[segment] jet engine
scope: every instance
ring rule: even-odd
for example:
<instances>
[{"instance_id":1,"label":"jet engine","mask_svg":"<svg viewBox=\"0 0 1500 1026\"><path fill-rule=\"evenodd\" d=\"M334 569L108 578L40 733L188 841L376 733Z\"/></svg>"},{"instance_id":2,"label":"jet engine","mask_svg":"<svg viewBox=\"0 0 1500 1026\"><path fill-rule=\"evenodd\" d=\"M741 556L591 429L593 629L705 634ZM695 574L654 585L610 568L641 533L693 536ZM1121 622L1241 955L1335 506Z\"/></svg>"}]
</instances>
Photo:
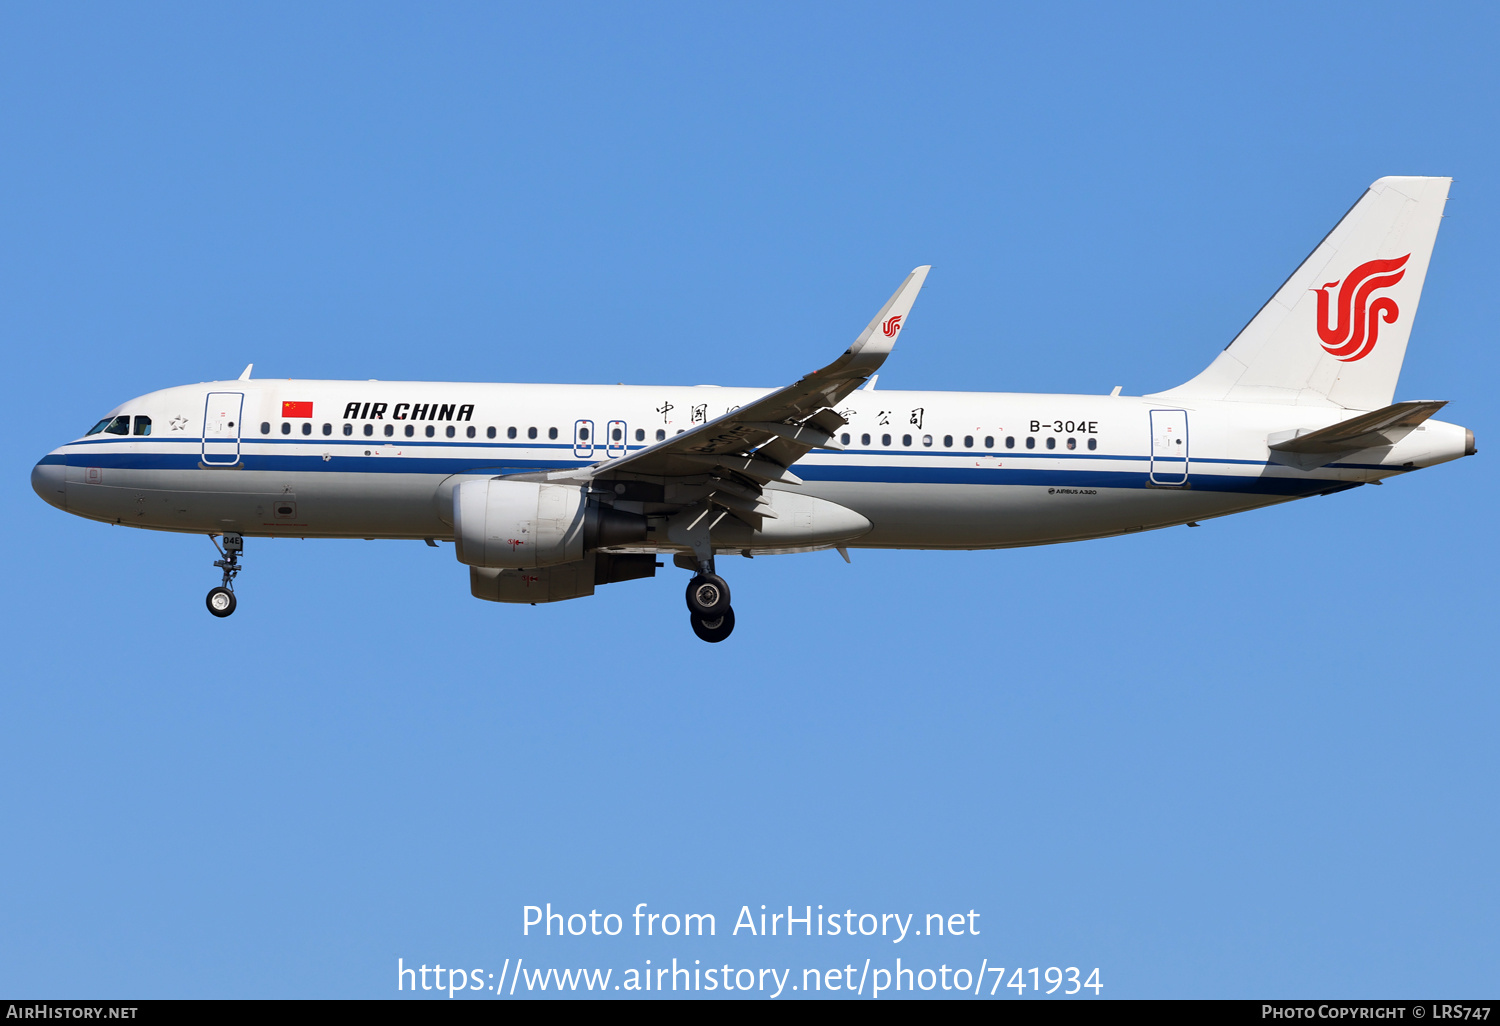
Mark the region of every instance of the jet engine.
<instances>
[{"instance_id":1,"label":"jet engine","mask_svg":"<svg viewBox=\"0 0 1500 1026\"><path fill-rule=\"evenodd\" d=\"M515 569L544 567L579 561L589 551L601 546L632 544L646 539L646 520L641 516L589 503L586 486L497 479L465 481L453 491L453 525L457 560L472 566Z\"/></svg>"}]
</instances>

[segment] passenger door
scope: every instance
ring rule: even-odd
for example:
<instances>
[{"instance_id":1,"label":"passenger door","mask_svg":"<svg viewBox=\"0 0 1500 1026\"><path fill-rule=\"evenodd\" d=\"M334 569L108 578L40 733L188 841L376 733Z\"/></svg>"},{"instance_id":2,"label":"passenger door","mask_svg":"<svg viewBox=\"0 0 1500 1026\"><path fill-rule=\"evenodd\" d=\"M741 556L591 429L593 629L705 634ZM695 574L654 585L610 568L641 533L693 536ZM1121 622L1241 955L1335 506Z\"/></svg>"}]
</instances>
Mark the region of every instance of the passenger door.
<instances>
[{"instance_id":1,"label":"passenger door","mask_svg":"<svg viewBox=\"0 0 1500 1026\"><path fill-rule=\"evenodd\" d=\"M202 443L202 460L205 464L229 466L238 464L240 460L240 434L243 393L211 392L206 397Z\"/></svg>"},{"instance_id":2,"label":"passenger door","mask_svg":"<svg viewBox=\"0 0 1500 1026\"><path fill-rule=\"evenodd\" d=\"M1151 446L1150 481L1154 484L1169 486L1183 486L1187 484L1189 464L1189 449L1187 412L1183 410L1164 410L1150 410Z\"/></svg>"}]
</instances>

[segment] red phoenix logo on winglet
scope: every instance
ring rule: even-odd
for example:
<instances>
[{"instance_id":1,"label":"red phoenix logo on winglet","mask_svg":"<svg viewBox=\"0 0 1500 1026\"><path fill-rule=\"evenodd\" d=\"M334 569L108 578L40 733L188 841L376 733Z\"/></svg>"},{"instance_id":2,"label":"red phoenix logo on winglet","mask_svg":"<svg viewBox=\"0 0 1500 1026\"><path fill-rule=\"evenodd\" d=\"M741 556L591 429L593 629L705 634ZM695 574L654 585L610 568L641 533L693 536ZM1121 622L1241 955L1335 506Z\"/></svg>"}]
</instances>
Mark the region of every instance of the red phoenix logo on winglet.
<instances>
[{"instance_id":1,"label":"red phoenix logo on winglet","mask_svg":"<svg viewBox=\"0 0 1500 1026\"><path fill-rule=\"evenodd\" d=\"M891 317L883 324L882 329L885 336L890 337L895 337L901 326L902 315L897 314Z\"/></svg>"},{"instance_id":2,"label":"red phoenix logo on winglet","mask_svg":"<svg viewBox=\"0 0 1500 1026\"><path fill-rule=\"evenodd\" d=\"M1393 324L1399 316L1399 307L1392 298L1382 297L1369 301L1374 290L1393 286L1402 280L1410 254L1397 258L1372 260L1358 266L1345 277L1337 296L1337 325L1328 328L1329 289L1341 284L1337 280L1311 291L1317 292L1317 328L1323 347L1328 354L1343 362L1357 361L1370 353L1376 344L1380 321Z\"/></svg>"}]
</instances>

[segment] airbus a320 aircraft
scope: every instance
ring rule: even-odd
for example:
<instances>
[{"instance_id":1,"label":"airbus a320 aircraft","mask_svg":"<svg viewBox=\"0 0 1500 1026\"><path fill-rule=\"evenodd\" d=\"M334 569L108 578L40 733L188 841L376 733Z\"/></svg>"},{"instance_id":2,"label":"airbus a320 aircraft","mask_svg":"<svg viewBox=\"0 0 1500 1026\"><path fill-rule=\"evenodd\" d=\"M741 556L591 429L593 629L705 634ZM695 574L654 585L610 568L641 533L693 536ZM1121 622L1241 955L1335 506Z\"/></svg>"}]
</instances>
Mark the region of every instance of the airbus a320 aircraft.
<instances>
[{"instance_id":1,"label":"airbus a320 aircraft","mask_svg":"<svg viewBox=\"0 0 1500 1026\"><path fill-rule=\"evenodd\" d=\"M229 616L245 536L451 540L478 599L531 604L585 597L601 585L655 576L661 554L693 574L686 595L692 628L705 642L723 641L736 625L728 586L716 570L716 557L867 548L983 549L1073 541L1179 525L1382 480L1476 452L1472 431L1432 419L1444 401L1391 403L1451 179L1389 176L1374 183L1216 359L1184 385L1143 396L876 391L876 373L891 351L930 268L915 269L849 348L830 364L781 389L292 380L239 379L170 388L127 401L35 465L32 486L46 502L90 520L167 531L207 534L220 549L222 580L206 597L211 614Z\"/></svg>"}]
</instances>

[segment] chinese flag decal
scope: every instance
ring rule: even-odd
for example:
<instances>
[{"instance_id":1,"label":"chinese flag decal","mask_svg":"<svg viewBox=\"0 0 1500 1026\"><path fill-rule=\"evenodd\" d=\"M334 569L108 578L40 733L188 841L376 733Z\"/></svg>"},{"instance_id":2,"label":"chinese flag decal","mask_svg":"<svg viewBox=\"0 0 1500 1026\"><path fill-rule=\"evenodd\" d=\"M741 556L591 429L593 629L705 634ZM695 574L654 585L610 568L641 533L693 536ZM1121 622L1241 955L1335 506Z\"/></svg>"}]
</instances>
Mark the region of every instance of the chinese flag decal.
<instances>
[{"instance_id":1,"label":"chinese flag decal","mask_svg":"<svg viewBox=\"0 0 1500 1026\"><path fill-rule=\"evenodd\" d=\"M313 402L306 402L283 401L281 414L282 418L313 418Z\"/></svg>"}]
</instances>

